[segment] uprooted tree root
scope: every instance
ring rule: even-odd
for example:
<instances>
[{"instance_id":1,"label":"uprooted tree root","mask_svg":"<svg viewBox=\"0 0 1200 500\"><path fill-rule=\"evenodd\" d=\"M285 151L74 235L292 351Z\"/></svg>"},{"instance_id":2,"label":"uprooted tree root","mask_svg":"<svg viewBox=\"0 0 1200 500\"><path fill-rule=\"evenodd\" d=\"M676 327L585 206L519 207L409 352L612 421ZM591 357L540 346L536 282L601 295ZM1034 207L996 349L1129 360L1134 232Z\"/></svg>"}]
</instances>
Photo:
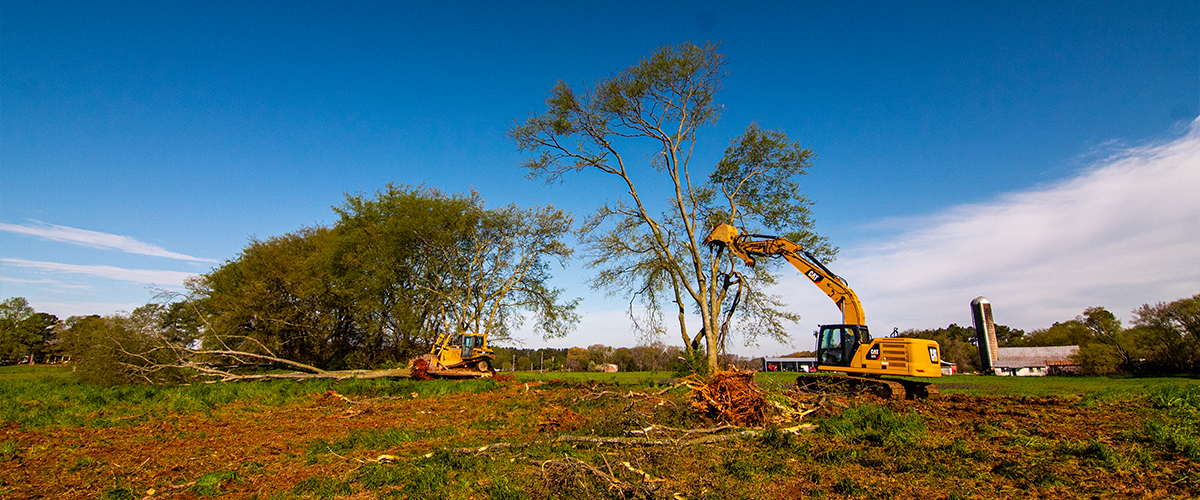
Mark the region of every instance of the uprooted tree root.
<instances>
[{"instance_id":1,"label":"uprooted tree root","mask_svg":"<svg viewBox=\"0 0 1200 500\"><path fill-rule=\"evenodd\" d=\"M706 378L693 375L684 380L691 391L691 405L699 413L711 419L745 427L757 427L763 425L766 421L768 405L763 393L754 382L754 372L730 371L720 371Z\"/></svg>"}]
</instances>

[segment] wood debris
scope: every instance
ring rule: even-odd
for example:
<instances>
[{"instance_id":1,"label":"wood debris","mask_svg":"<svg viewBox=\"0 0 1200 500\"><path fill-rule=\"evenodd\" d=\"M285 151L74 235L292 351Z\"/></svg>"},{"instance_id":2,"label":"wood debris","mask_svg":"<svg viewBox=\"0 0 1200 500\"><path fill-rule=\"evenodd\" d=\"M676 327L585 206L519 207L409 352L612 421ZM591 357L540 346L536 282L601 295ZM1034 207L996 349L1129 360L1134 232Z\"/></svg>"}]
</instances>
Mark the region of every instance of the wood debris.
<instances>
[{"instance_id":1,"label":"wood debris","mask_svg":"<svg viewBox=\"0 0 1200 500\"><path fill-rule=\"evenodd\" d=\"M691 406L699 413L711 419L745 427L757 427L763 425L766 419L767 403L763 393L754 382L754 372L730 371L720 371L706 378L693 375L684 380L691 391Z\"/></svg>"}]
</instances>

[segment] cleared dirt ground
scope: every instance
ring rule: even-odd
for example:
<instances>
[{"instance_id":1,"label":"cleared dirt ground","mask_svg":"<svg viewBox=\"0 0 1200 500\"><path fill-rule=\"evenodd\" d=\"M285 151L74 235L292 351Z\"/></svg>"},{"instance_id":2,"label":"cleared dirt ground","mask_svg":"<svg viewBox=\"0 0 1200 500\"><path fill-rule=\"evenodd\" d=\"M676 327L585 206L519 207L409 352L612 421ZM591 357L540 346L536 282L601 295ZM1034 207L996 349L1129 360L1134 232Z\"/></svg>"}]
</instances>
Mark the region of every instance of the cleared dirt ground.
<instances>
[{"instance_id":1,"label":"cleared dirt ground","mask_svg":"<svg viewBox=\"0 0 1200 500\"><path fill-rule=\"evenodd\" d=\"M241 400L202 411L150 411L123 415L109 427L26 428L15 422L0 423L5 450L0 463L0 496L13 499L174 498L688 498L1183 498L1200 495L1200 463L1189 457L1188 417L1145 398L1102 400L1073 396L1010 397L949 394L936 401L894 402L867 397L801 398L803 408L817 409L802 420L822 426L793 435L769 429L750 436L708 444L678 445L696 435L670 429L712 428L720 425L693 413L684 387L658 395L658 389L594 384L508 382L487 390L430 397L420 394L382 397L312 394L282 405ZM621 443L555 440L563 435L631 440ZM480 453L460 449L506 442Z\"/></svg>"}]
</instances>

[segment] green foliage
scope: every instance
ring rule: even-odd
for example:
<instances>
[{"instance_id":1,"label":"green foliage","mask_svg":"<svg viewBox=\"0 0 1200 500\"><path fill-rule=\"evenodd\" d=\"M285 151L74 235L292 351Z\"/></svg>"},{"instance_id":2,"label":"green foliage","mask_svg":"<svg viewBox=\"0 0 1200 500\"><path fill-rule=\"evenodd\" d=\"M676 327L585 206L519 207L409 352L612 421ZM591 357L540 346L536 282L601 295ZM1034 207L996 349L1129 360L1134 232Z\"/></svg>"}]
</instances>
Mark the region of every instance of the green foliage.
<instances>
[{"instance_id":1,"label":"green foliage","mask_svg":"<svg viewBox=\"0 0 1200 500\"><path fill-rule=\"evenodd\" d=\"M704 351L707 370L715 369L731 330L751 341L761 335L781 339L789 337L785 325L799 316L786 310L782 300L766 291L777 279L769 263L745 273L735 272L723 254L701 248L701 239L719 223L733 224L755 233L770 232L786 235L827 260L837 250L814 232L809 200L801 191L797 178L807 173L814 153L780 132L767 131L752 123L741 136L732 140L722 159L709 169L690 163L701 128L715 124L722 108L714 100L723 83L725 59L713 45L684 44L661 47L636 64L579 92L560 80L545 101L548 109L511 128L509 134L519 150L532 153L523 163L532 176L554 181L568 173L592 169L607 176L628 195L600 206L581 228L581 237L590 252L587 265L600 271L591 284L643 304L645 313L634 318L636 328L648 337L663 333L667 312L677 319L685 352ZM664 191L639 190L637 184L644 174L663 177ZM684 312L691 303L700 314L702 327L689 329Z\"/></svg>"},{"instance_id":2,"label":"green foliage","mask_svg":"<svg viewBox=\"0 0 1200 500\"><path fill-rule=\"evenodd\" d=\"M1082 374L1091 375L1107 375L1116 373L1122 362L1121 357L1116 347L1108 344L1098 343L1093 343L1081 347L1072 357L1072 361L1081 367Z\"/></svg>"},{"instance_id":3,"label":"green foliage","mask_svg":"<svg viewBox=\"0 0 1200 500\"><path fill-rule=\"evenodd\" d=\"M1168 303L1159 303L1153 306L1147 304L1134 311L1135 317L1134 323L1137 328L1139 338L1145 347L1150 369L1178 373L1200 374L1200 294Z\"/></svg>"},{"instance_id":4,"label":"green foliage","mask_svg":"<svg viewBox=\"0 0 1200 500\"><path fill-rule=\"evenodd\" d=\"M1148 393L1148 399L1154 406L1161 409L1200 412L1200 386L1194 385L1187 386L1167 386L1155 388Z\"/></svg>"},{"instance_id":5,"label":"green foliage","mask_svg":"<svg viewBox=\"0 0 1200 500\"><path fill-rule=\"evenodd\" d=\"M172 347L181 347L160 336L159 320L165 309L155 303L137 309L129 315L117 314L107 317L92 316L68 318L59 336L63 341L63 347L77 364L77 372L84 381L95 384L112 385L139 383L181 383L188 380L188 373L176 368L167 367L178 363L178 357Z\"/></svg>"},{"instance_id":6,"label":"green foliage","mask_svg":"<svg viewBox=\"0 0 1200 500\"><path fill-rule=\"evenodd\" d=\"M914 413L898 414L885 406L874 404L867 404L846 409L839 415L827 418L820 422L819 432L838 437L850 442L865 442L885 446L908 445L914 444L926 434L926 428L920 416Z\"/></svg>"},{"instance_id":7,"label":"green foliage","mask_svg":"<svg viewBox=\"0 0 1200 500\"><path fill-rule=\"evenodd\" d=\"M47 353L50 347L48 343L53 335L53 328L58 322L58 318L50 314L36 312L23 297L13 297L0 302L0 360L14 361L20 359L37 358Z\"/></svg>"},{"instance_id":8,"label":"green foliage","mask_svg":"<svg viewBox=\"0 0 1200 500\"><path fill-rule=\"evenodd\" d=\"M513 205L489 210L478 195L446 195L438 190L391 185L371 195L347 195L345 203L334 209L340 218L333 227L312 227L263 241L255 240L236 258L188 285L215 328L205 340L205 348L223 347L281 357L329 368L372 368L425 353L439 334L464 331L487 332L493 342L504 340L531 315L534 329L547 337L563 336L577 323L576 301L562 301L562 290L549 287L551 262L564 263L573 250L561 240L570 230L571 216L550 206L523 209Z\"/></svg>"},{"instance_id":9,"label":"green foliage","mask_svg":"<svg viewBox=\"0 0 1200 500\"><path fill-rule=\"evenodd\" d=\"M1082 322L1076 319L1063 322L1056 322L1051 327L1034 331L1025 337L1023 345L1031 347L1045 346L1083 345L1091 342L1092 334Z\"/></svg>"},{"instance_id":10,"label":"green foliage","mask_svg":"<svg viewBox=\"0 0 1200 500\"><path fill-rule=\"evenodd\" d=\"M798 446L796 435L792 433L781 432L778 427L773 425L767 427L764 431L759 440L764 447L776 450L791 450Z\"/></svg>"}]
</instances>

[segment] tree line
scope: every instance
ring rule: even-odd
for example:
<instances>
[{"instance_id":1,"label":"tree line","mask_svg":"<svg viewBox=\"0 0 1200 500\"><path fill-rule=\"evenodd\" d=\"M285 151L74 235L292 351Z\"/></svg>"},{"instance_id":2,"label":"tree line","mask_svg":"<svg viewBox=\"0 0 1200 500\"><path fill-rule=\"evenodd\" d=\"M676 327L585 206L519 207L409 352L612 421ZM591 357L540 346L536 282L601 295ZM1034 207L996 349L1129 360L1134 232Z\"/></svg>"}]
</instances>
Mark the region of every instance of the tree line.
<instances>
[{"instance_id":1,"label":"tree line","mask_svg":"<svg viewBox=\"0 0 1200 500\"><path fill-rule=\"evenodd\" d=\"M1047 328L1027 332L996 324L998 346L1005 347L1080 346L1072 359L1085 374L1106 375L1121 373L1138 374L1200 374L1200 294L1170 302L1143 305L1133 311L1132 327L1126 328L1114 314L1103 307L1089 307L1074 319L1055 323ZM941 347L943 359L957 364L965 371L981 370L975 329L952 324L945 328L903 331L901 336L936 340Z\"/></svg>"},{"instance_id":2,"label":"tree line","mask_svg":"<svg viewBox=\"0 0 1200 500\"><path fill-rule=\"evenodd\" d=\"M103 316L73 316L62 321L52 315L35 311L24 298L16 297L0 302L0 360L7 362L40 362L66 356L79 362L78 370L86 380L108 383L137 382L121 366L130 361L124 352L139 352L150 361L165 353L154 350L156 339L166 338L177 344L196 343L203 324L191 311L188 302L152 303L129 312ZM1074 361L1088 374L1200 374L1200 295L1169 302L1146 304L1135 310L1131 328L1125 328L1117 317L1103 307L1090 307L1077 317L1030 333L997 324L997 339L1000 347L1024 347L1080 345ZM605 364L615 364L620 371L688 371L691 367L682 348L657 341L647 345L616 347L595 344L585 347L531 349L496 346L497 366L500 370L595 371ZM903 331L900 336L936 340L941 346L943 359L956 364L966 372L981 370L974 328L952 324L944 328ZM722 365L750 369L758 367L753 359L727 353L720 358ZM185 381L187 376L176 369L165 369L157 376L164 381ZM787 356L802 357L812 352L797 352ZM158 364L168 365L166 357L157 359Z\"/></svg>"},{"instance_id":3,"label":"tree line","mask_svg":"<svg viewBox=\"0 0 1200 500\"><path fill-rule=\"evenodd\" d=\"M365 369L399 365L427 351L440 333L486 332L494 342L504 343L516 329L526 326L545 337L564 336L577 323L576 300L564 300L561 290L548 285L552 263L564 263L573 251L562 239L570 230L572 216L551 206L488 208L477 194L445 194L435 189L391 185L370 195L347 195L344 204L333 208L339 219L332 226L313 226L264 240L252 239L238 256L186 283L186 293L164 292L155 303L110 316L73 317L64 322L33 311L22 298L4 302L3 358L36 355L53 331L66 352L79 362L85 376L108 382L174 382L182 380L185 365L194 369L262 369L271 360L300 363L322 370ZM218 359L212 353L241 353Z\"/></svg>"}]
</instances>

